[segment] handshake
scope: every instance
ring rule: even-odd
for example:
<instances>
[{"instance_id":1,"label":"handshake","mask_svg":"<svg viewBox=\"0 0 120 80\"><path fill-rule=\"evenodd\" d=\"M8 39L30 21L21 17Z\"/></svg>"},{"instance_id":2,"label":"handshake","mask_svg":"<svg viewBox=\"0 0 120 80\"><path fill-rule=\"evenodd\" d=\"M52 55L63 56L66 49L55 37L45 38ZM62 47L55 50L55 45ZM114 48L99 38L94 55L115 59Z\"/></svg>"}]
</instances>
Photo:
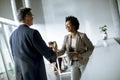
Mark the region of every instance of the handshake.
<instances>
[{"instance_id":1,"label":"handshake","mask_svg":"<svg viewBox=\"0 0 120 80\"><path fill-rule=\"evenodd\" d=\"M56 41L51 41L47 44L50 45L48 47L52 49L58 57L59 55L59 53Z\"/></svg>"},{"instance_id":2,"label":"handshake","mask_svg":"<svg viewBox=\"0 0 120 80\"><path fill-rule=\"evenodd\" d=\"M82 54L78 52L71 51L71 52L66 53L68 54L68 58L71 60L83 60ZM57 56L61 56L61 54L59 53L56 41L51 41L47 44L49 44L49 48L50 48L55 52ZM50 62L54 62L54 60L50 60ZM72 50L72 49L71 48L71 50Z\"/></svg>"},{"instance_id":3,"label":"handshake","mask_svg":"<svg viewBox=\"0 0 120 80\"><path fill-rule=\"evenodd\" d=\"M49 46L48 47L54 51L57 56L57 53L58 49L56 41L51 41L49 42L48 43ZM53 63L57 61L55 59L51 60L53 59L49 60L51 62L49 63Z\"/></svg>"}]
</instances>

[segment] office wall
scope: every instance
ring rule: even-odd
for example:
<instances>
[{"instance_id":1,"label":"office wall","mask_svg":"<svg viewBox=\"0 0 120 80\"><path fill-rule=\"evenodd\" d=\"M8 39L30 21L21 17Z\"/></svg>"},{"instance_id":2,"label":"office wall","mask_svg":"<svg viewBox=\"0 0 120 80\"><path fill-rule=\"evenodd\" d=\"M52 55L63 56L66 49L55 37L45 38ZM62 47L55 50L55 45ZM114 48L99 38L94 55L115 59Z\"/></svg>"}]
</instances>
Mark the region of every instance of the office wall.
<instances>
[{"instance_id":1,"label":"office wall","mask_svg":"<svg viewBox=\"0 0 120 80\"><path fill-rule=\"evenodd\" d=\"M6 18L12 20L14 20L13 15L11 4L11 1L10 3L11 0L0 0L0 17Z\"/></svg>"},{"instance_id":2,"label":"office wall","mask_svg":"<svg viewBox=\"0 0 120 80\"><path fill-rule=\"evenodd\" d=\"M97 41L101 39L101 33L99 27L104 26L102 25L107 25L108 27L108 34L109 38L112 38L118 36L118 31L117 32L115 31L119 29L120 30L118 26L116 28L113 24L113 19L111 11L112 11L111 7L110 0L42 0L43 11L45 20L45 28L46 26L48 40L54 40L58 41L58 44L61 45L63 40L64 35L68 32L66 31L65 26L65 17L71 15L76 16L80 22L80 27L79 31L87 33L88 36L92 41L95 45L97 42Z\"/></svg>"},{"instance_id":3,"label":"office wall","mask_svg":"<svg viewBox=\"0 0 120 80\"><path fill-rule=\"evenodd\" d=\"M30 7L32 8L32 12L34 16L34 23L37 24L45 24L44 17L43 8L41 0L27 0L30 1Z\"/></svg>"}]
</instances>

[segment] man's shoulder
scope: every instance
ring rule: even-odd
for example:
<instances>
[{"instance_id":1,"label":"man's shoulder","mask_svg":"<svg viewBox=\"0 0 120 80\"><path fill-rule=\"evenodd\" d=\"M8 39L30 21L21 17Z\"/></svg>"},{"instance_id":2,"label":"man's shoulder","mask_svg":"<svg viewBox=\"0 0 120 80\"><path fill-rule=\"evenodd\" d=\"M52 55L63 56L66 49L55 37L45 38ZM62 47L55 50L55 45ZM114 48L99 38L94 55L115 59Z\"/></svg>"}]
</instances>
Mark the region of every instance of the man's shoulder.
<instances>
[{"instance_id":1,"label":"man's shoulder","mask_svg":"<svg viewBox=\"0 0 120 80\"><path fill-rule=\"evenodd\" d=\"M26 24L22 24L18 26L18 30L23 30L24 32L24 30L28 32L30 31L31 32L38 31L35 29L31 28L27 25Z\"/></svg>"}]
</instances>

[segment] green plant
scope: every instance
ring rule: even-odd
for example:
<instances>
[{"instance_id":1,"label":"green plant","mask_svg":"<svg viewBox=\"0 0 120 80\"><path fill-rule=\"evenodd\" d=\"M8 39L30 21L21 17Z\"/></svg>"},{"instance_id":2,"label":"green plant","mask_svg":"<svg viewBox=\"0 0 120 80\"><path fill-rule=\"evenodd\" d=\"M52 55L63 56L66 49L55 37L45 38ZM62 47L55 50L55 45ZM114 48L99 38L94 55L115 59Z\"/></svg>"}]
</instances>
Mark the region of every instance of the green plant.
<instances>
[{"instance_id":1,"label":"green plant","mask_svg":"<svg viewBox=\"0 0 120 80\"><path fill-rule=\"evenodd\" d=\"M107 26L105 25L101 27L98 28L102 31L100 32L104 32L106 35L107 31Z\"/></svg>"}]
</instances>

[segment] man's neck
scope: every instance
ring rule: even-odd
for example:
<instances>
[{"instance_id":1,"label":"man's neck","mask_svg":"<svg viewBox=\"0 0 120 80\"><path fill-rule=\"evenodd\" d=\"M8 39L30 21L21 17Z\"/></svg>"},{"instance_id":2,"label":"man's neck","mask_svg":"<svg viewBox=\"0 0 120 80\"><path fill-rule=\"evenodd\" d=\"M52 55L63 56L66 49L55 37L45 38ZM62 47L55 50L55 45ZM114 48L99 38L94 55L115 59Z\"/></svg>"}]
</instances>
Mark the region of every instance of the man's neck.
<instances>
[{"instance_id":1,"label":"man's neck","mask_svg":"<svg viewBox=\"0 0 120 80\"><path fill-rule=\"evenodd\" d=\"M25 24L30 27L30 25L26 22L23 21L19 24Z\"/></svg>"}]
</instances>

